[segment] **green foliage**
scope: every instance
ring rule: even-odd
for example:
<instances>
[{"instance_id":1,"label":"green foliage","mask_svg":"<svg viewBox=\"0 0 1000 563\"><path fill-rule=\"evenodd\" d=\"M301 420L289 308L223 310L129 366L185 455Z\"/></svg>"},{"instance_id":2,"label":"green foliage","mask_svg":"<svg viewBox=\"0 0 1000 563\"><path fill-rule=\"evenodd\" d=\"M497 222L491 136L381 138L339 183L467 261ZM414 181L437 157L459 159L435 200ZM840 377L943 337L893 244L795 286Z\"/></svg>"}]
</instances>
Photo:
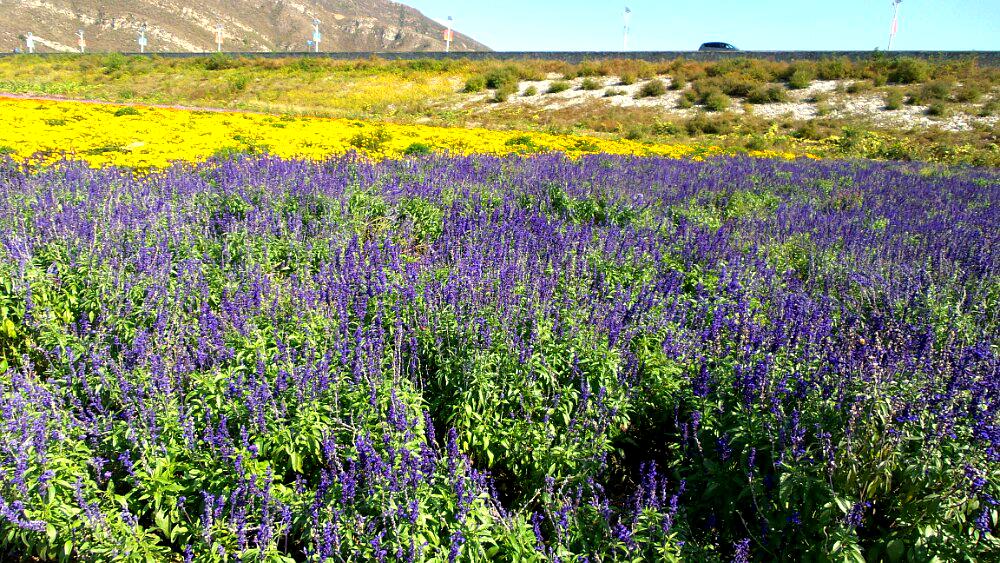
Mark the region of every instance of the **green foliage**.
<instances>
[{"instance_id":1,"label":"green foliage","mask_svg":"<svg viewBox=\"0 0 1000 563\"><path fill-rule=\"evenodd\" d=\"M237 68L239 65L237 59L232 56L221 53L214 53L207 57L200 60L206 70L213 71L217 71Z\"/></svg>"},{"instance_id":2,"label":"green foliage","mask_svg":"<svg viewBox=\"0 0 1000 563\"><path fill-rule=\"evenodd\" d=\"M525 89L523 93L524 98L525 97L530 97L537 96L538 94L538 90L536 86L532 85Z\"/></svg>"},{"instance_id":3,"label":"green foliage","mask_svg":"<svg viewBox=\"0 0 1000 563\"><path fill-rule=\"evenodd\" d=\"M498 103L506 102L512 96L518 93L518 86L516 82L514 83L504 83L495 89L493 95L490 99L491 102Z\"/></svg>"},{"instance_id":4,"label":"green foliage","mask_svg":"<svg viewBox=\"0 0 1000 563\"><path fill-rule=\"evenodd\" d=\"M884 109L893 111L901 109L904 102L904 95L902 91L898 89L892 89L887 92L885 98L885 102Z\"/></svg>"},{"instance_id":5,"label":"green foliage","mask_svg":"<svg viewBox=\"0 0 1000 563\"><path fill-rule=\"evenodd\" d=\"M540 149L533 139L530 135L518 135L512 137L505 142L505 145L509 147L518 147L521 152L535 152Z\"/></svg>"},{"instance_id":6,"label":"green foliage","mask_svg":"<svg viewBox=\"0 0 1000 563\"><path fill-rule=\"evenodd\" d=\"M392 136L384 127L379 127L368 131L361 131L350 139L349 144L355 148L371 152L381 152L391 140Z\"/></svg>"},{"instance_id":7,"label":"green foliage","mask_svg":"<svg viewBox=\"0 0 1000 563\"><path fill-rule=\"evenodd\" d=\"M229 76L227 78L229 85L233 92L244 92L251 81L250 75L240 72Z\"/></svg>"},{"instance_id":8,"label":"green foliage","mask_svg":"<svg viewBox=\"0 0 1000 563\"><path fill-rule=\"evenodd\" d=\"M950 109L948 105L943 102L939 101L935 101L929 105L925 111L926 115L937 117L947 117L950 113Z\"/></svg>"},{"instance_id":9,"label":"green foliage","mask_svg":"<svg viewBox=\"0 0 1000 563\"><path fill-rule=\"evenodd\" d=\"M462 92L469 93L476 93L481 92L487 88L486 77L479 75L475 75L467 79Z\"/></svg>"},{"instance_id":10,"label":"green foliage","mask_svg":"<svg viewBox=\"0 0 1000 563\"><path fill-rule=\"evenodd\" d=\"M846 86L846 92L853 95L865 92L871 90L872 86L871 82L865 81L854 81Z\"/></svg>"},{"instance_id":11,"label":"green foliage","mask_svg":"<svg viewBox=\"0 0 1000 563\"><path fill-rule=\"evenodd\" d=\"M432 147L425 143L415 142L408 145L404 151L404 155L409 156L423 156L432 154Z\"/></svg>"},{"instance_id":12,"label":"green foliage","mask_svg":"<svg viewBox=\"0 0 1000 563\"><path fill-rule=\"evenodd\" d=\"M548 94L552 94L564 92L570 90L572 87L571 83L564 81L553 81L549 86L546 92Z\"/></svg>"},{"instance_id":13,"label":"green foliage","mask_svg":"<svg viewBox=\"0 0 1000 563\"><path fill-rule=\"evenodd\" d=\"M825 58L818 61L815 65L817 78L824 81L837 80L842 80L852 75L854 66L852 62L844 56L840 58Z\"/></svg>"},{"instance_id":14,"label":"green foliage","mask_svg":"<svg viewBox=\"0 0 1000 563\"><path fill-rule=\"evenodd\" d=\"M114 112L114 117L131 116L137 116L141 114L135 107L129 106L125 106L118 109Z\"/></svg>"},{"instance_id":15,"label":"green foliage","mask_svg":"<svg viewBox=\"0 0 1000 563\"><path fill-rule=\"evenodd\" d=\"M660 79L654 79L643 84L636 94L636 98L660 97L667 93L666 85Z\"/></svg>"},{"instance_id":16,"label":"green foliage","mask_svg":"<svg viewBox=\"0 0 1000 563\"><path fill-rule=\"evenodd\" d=\"M801 89L808 88L814 78L811 72L805 68L798 68L787 79L789 89Z\"/></svg>"},{"instance_id":17,"label":"green foliage","mask_svg":"<svg viewBox=\"0 0 1000 563\"><path fill-rule=\"evenodd\" d=\"M706 109L714 112L723 111L729 108L731 104L731 98L719 90L713 90L706 93L703 98L703 102Z\"/></svg>"},{"instance_id":18,"label":"green foliage","mask_svg":"<svg viewBox=\"0 0 1000 563\"><path fill-rule=\"evenodd\" d=\"M888 76L889 81L898 84L912 84L925 82L929 79L930 73L930 67L928 63L922 59L908 58L901 58L896 60L891 64Z\"/></svg>"},{"instance_id":19,"label":"green foliage","mask_svg":"<svg viewBox=\"0 0 1000 563\"><path fill-rule=\"evenodd\" d=\"M948 80L934 80L923 85L920 90L919 99L923 101L947 101L955 84Z\"/></svg>"},{"instance_id":20,"label":"green foliage","mask_svg":"<svg viewBox=\"0 0 1000 563\"><path fill-rule=\"evenodd\" d=\"M784 102L788 100L787 90L780 85L770 85L768 86L759 86L754 88L747 96L747 102L754 104L763 104Z\"/></svg>"},{"instance_id":21,"label":"green foliage","mask_svg":"<svg viewBox=\"0 0 1000 563\"><path fill-rule=\"evenodd\" d=\"M105 74L111 74L122 70L126 68L130 60L120 53L111 53L104 58L103 65Z\"/></svg>"},{"instance_id":22,"label":"green foliage","mask_svg":"<svg viewBox=\"0 0 1000 563\"><path fill-rule=\"evenodd\" d=\"M586 77L582 82L580 88L581 90L590 91L598 90L603 88L603 83L596 79L590 77Z\"/></svg>"},{"instance_id":23,"label":"green foliage","mask_svg":"<svg viewBox=\"0 0 1000 563\"><path fill-rule=\"evenodd\" d=\"M955 94L955 100L962 103L976 103L980 101L984 95L982 87L978 84L974 83L965 83Z\"/></svg>"}]
</instances>

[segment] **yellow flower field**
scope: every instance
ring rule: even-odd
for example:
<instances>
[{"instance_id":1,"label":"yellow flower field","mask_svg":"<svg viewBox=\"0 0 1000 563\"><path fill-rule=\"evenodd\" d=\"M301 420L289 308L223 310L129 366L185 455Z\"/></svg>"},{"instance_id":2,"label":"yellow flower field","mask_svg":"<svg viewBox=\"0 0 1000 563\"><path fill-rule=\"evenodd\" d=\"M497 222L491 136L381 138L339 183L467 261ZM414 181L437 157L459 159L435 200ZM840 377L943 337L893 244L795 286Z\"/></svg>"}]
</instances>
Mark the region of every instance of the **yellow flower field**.
<instances>
[{"instance_id":1,"label":"yellow flower field","mask_svg":"<svg viewBox=\"0 0 1000 563\"><path fill-rule=\"evenodd\" d=\"M120 165L141 168L162 167L178 161L200 161L220 153L265 152L279 156L319 159L354 151L376 158L398 157L408 153L430 151L463 154L486 154L501 155L514 153L560 151L572 156L594 153L697 157L714 154L720 150L679 145L645 144L630 141L568 135L373 123L349 120L108 105L88 103L0 98L0 150L19 160L35 157L50 160L67 157L85 160L93 166Z\"/></svg>"}]
</instances>

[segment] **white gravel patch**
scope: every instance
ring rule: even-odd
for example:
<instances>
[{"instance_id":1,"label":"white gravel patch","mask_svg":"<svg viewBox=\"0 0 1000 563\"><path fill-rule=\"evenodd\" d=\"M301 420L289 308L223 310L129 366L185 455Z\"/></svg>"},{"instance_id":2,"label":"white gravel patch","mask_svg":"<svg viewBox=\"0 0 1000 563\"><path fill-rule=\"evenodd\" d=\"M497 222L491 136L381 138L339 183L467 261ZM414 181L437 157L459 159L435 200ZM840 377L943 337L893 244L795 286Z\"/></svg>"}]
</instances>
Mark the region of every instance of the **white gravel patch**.
<instances>
[{"instance_id":1,"label":"white gravel patch","mask_svg":"<svg viewBox=\"0 0 1000 563\"><path fill-rule=\"evenodd\" d=\"M824 96L829 109L827 116L835 118L864 117L877 126L907 129L916 128L936 128L949 131L967 131L979 126L995 127L1000 124L1000 117L980 117L975 114L982 105L967 105L964 109L953 105L951 114L942 118L926 115L927 106L906 106L894 111L884 109L884 94L876 91L848 95L843 89L853 81L813 81L807 88L788 91L789 102L749 105L751 114L771 120L790 118L796 120L809 120L819 117L816 103L810 102L816 95ZM688 117L700 111L697 106L691 109L677 107L683 92L668 90L663 96L636 98L637 93L647 81L639 81L630 85L621 85L619 76L593 77L602 87L596 90L582 90L583 78L563 80L559 74L549 74L545 80L520 82L518 93L502 104L487 103L492 97L493 93L462 94L454 109L471 109L476 113L487 113L496 108L511 105L537 111L552 111L595 102L623 108L660 108L666 117ZM564 92L547 93L553 82L568 82L572 87ZM746 113L740 99L734 99L729 112L737 114ZM659 79L669 88L670 78L662 75ZM609 90L621 91L621 95L605 96ZM529 96L524 94L533 87L538 94Z\"/></svg>"}]
</instances>

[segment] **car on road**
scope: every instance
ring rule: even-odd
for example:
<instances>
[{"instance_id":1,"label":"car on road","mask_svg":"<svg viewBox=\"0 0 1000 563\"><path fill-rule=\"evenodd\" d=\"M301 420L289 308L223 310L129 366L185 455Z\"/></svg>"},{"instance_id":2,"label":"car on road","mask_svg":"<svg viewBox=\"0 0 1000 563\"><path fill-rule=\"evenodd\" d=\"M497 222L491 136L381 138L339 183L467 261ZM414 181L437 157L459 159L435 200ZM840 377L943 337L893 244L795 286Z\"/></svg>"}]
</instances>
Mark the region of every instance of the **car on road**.
<instances>
[{"instance_id":1,"label":"car on road","mask_svg":"<svg viewBox=\"0 0 1000 563\"><path fill-rule=\"evenodd\" d=\"M722 42L706 42L699 47L699 51L739 51L739 49L731 44Z\"/></svg>"}]
</instances>

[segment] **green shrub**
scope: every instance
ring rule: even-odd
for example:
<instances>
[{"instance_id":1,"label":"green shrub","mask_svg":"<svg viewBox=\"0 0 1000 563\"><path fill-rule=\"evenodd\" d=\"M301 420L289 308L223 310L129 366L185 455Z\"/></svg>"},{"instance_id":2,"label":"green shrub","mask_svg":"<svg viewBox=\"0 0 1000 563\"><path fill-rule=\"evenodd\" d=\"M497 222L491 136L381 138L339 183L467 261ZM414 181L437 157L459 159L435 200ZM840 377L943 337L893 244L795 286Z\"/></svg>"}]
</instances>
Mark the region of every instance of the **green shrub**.
<instances>
[{"instance_id":1,"label":"green shrub","mask_svg":"<svg viewBox=\"0 0 1000 563\"><path fill-rule=\"evenodd\" d=\"M936 101L946 101L950 96L953 86L953 82L946 80L934 80L923 85L920 90L920 98L925 101L933 100Z\"/></svg>"},{"instance_id":2,"label":"green shrub","mask_svg":"<svg viewBox=\"0 0 1000 563\"><path fill-rule=\"evenodd\" d=\"M569 82L565 81L553 81L550 85L546 92L548 94L553 94L563 92L569 90L573 87Z\"/></svg>"},{"instance_id":3,"label":"green shrub","mask_svg":"<svg viewBox=\"0 0 1000 563\"><path fill-rule=\"evenodd\" d=\"M469 78L468 78L463 89L463 92L468 93L479 93L486 89L486 78L481 75L475 75Z\"/></svg>"},{"instance_id":4,"label":"green shrub","mask_svg":"<svg viewBox=\"0 0 1000 563\"><path fill-rule=\"evenodd\" d=\"M975 83L965 83L955 94L956 101L963 103L978 103L983 96L983 91L979 85Z\"/></svg>"},{"instance_id":5,"label":"green shrub","mask_svg":"<svg viewBox=\"0 0 1000 563\"><path fill-rule=\"evenodd\" d=\"M726 114L715 116L710 116L700 112L685 122L685 127L689 135L694 136L701 134L718 135L729 134L735 130L736 120L734 116Z\"/></svg>"},{"instance_id":6,"label":"green shrub","mask_svg":"<svg viewBox=\"0 0 1000 563\"><path fill-rule=\"evenodd\" d=\"M522 95L526 97L529 97L538 95L538 90L536 86L532 85L525 89L525 90Z\"/></svg>"},{"instance_id":7,"label":"green shrub","mask_svg":"<svg viewBox=\"0 0 1000 563\"><path fill-rule=\"evenodd\" d=\"M420 156L432 154L432 147L428 144L419 142L415 142L406 147L403 154L407 156Z\"/></svg>"},{"instance_id":8,"label":"green shrub","mask_svg":"<svg viewBox=\"0 0 1000 563\"><path fill-rule=\"evenodd\" d=\"M349 144L355 148L372 152L381 152L392 138L391 134L384 128L380 127L368 132L361 132L357 134L350 139Z\"/></svg>"},{"instance_id":9,"label":"green shrub","mask_svg":"<svg viewBox=\"0 0 1000 563\"><path fill-rule=\"evenodd\" d=\"M110 74L121 70L128 65L129 60L122 53L111 53L104 58L103 65L105 74Z\"/></svg>"},{"instance_id":10,"label":"green shrub","mask_svg":"<svg viewBox=\"0 0 1000 563\"><path fill-rule=\"evenodd\" d=\"M663 96L667 91L665 84L660 79L655 79L647 82L642 85L636 95L636 98L643 98Z\"/></svg>"},{"instance_id":11,"label":"green shrub","mask_svg":"<svg viewBox=\"0 0 1000 563\"><path fill-rule=\"evenodd\" d=\"M130 106L126 106L120 108L115 111L114 115L115 117L130 116L136 116L141 114L135 107Z\"/></svg>"},{"instance_id":12,"label":"green shrub","mask_svg":"<svg viewBox=\"0 0 1000 563\"><path fill-rule=\"evenodd\" d=\"M981 117L990 117L996 115L1000 112L1000 98L994 97L987 102L982 106L978 115Z\"/></svg>"},{"instance_id":13,"label":"green shrub","mask_svg":"<svg viewBox=\"0 0 1000 563\"><path fill-rule=\"evenodd\" d=\"M904 101L904 95L902 91L898 89L893 89L886 93L884 109L893 111L901 109Z\"/></svg>"},{"instance_id":14,"label":"green shrub","mask_svg":"<svg viewBox=\"0 0 1000 563\"><path fill-rule=\"evenodd\" d=\"M678 101L676 107L679 109L688 109L694 107L694 102L687 96L681 96Z\"/></svg>"},{"instance_id":15,"label":"green shrub","mask_svg":"<svg viewBox=\"0 0 1000 563\"><path fill-rule=\"evenodd\" d=\"M817 103L815 104L826 102L829 100L829 95L827 92L817 91L813 95L809 97L807 101L811 103Z\"/></svg>"},{"instance_id":16,"label":"green shrub","mask_svg":"<svg viewBox=\"0 0 1000 563\"><path fill-rule=\"evenodd\" d=\"M593 91L601 89L604 85L599 81L590 77L586 77L582 82L580 86L581 90L589 91Z\"/></svg>"},{"instance_id":17,"label":"green shrub","mask_svg":"<svg viewBox=\"0 0 1000 563\"><path fill-rule=\"evenodd\" d=\"M230 69L234 68L238 66L235 58L231 56L221 53L214 53L203 60L204 68L210 71L214 71Z\"/></svg>"},{"instance_id":18,"label":"green shrub","mask_svg":"<svg viewBox=\"0 0 1000 563\"><path fill-rule=\"evenodd\" d=\"M498 87L496 88L493 95L490 99L491 102L498 103L506 102L511 96L517 95L518 87L517 83L503 83Z\"/></svg>"},{"instance_id":19,"label":"green shrub","mask_svg":"<svg viewBox=\"0 0 1000 563\"><path fill-rule=\"evenodd\" d=\"M939 101L935 101L929 105L925 111L926 115L930 116L939 117L947 117L949 114L949 109L947 105L943 102Z\"/></svg>"},{"instance_id":20,"label":"green shrub","mask_svg":"<svg viewBox=\"0 0 1000 563\"><path fill-rule=\"evenodd\" d=\"M669 90L682 90L686 86L687 82L687 78L685 74L681 71L677 70L670 75L670 79Z\"/></svg>"},{"instance_id":21,"label":"green shrub","mask_svg":"<svg viewBox=\"0 0 1000 563\"><path fill-rule=\"evenodd\" d=\"M921 83L927 81L930 75L930 68L928 63L924 60L912 58L902 58L893 62L890 68L888 79L891 82L899 84L910 84Z\"/></svg>"},{"instance_id":22,"label":"green shrub","mask_svg":"<svg viewBox=\"0 0 1000 563\"><path fill-rule=\"evenodd\" d=\"M233 92L244 92L250 81L250 77L246 74L241 72L231 76L228 79L230 87Z\"/></svg>"},{"instance_id":23,"label":"green shrub","mask_svg":"<svg viewBox=\"0 0 1000 563\"><path fill-rule=\"evenodd\" d=\"M490 70L485 76L485 84L488 89L498 89L512 84L516 85L519 81L519 76L514 70L508 67Z\"/></svg>"},{"instance_id":24,"label":"green shrub","mask_svg":"<svg viewBox=\"0 0 1000 563\"><path fill-rule=\"evenodd\" d=\"M620 77L619 85L631 85L636 83L636 78L634 74L626 73Z\"/></svg>"},{"instance_id":25,"label":"green shrub","mask_svg":"<svg viewBox=\"0 0 1000 563\"><path fill-rule=\"evenodd\" d=\"M752 104L763 104L784 102L788 100L787 90L783 87L779 85L771 85L767 86L759 86L754 88L747 97L747 101Z\"/></svg>"},{"instance_id":26,"label":"green shrub","mask_svg":"<svg viewBox=\"0 0 1000 563\"><path fill-rule=\"evenodd\" d=\"M871 82L865 81L854 81L847 85L845 91L849 94L857 94L865 92L871 90L872 86Z\"/></svg>"},{"instance_id":27,"label":"green shrub","mask_svg":"<svg viewBox=\"0 0 1000 563\"><path fill-rule=\"evenodd\" d=\"M519 135L510 138L505 143L506 146L511 147L519 147L521 152L534 152L540 149L534 141L532 137L528 135Z\"/></svg>"},{"instance_id":28,"label":"green shrub","mask_svg":"<svg viewBox=\"0 0 1000 563\"><path fill-rule=\"evenodd\" d=\"M839 58L825 58L817 61L815 65L816 75L820 80L830 81L831 80L842 80L852 75L854 64L844 56Z\"/></svg>"},{"instance_id":29,"label":"green shrub","mask_svg":"<svg viewBox=\"0 0 1000 563\"><path fill-rule=\"evenodd\" d=\"M607 88L604 93L604 97L613 97L622 96L626 94L626 90L611 88Z\"/></svg>"},{"instance_id":30,"label":"green shrub","mask_svg":"<svg viewBox=\"0 0 1000 563\"><path fill-rule=\"evenodd\" d=\"M727 109L731 106L731 101L730 97L720 91L716 90L714 91L710 91L704 98L704 106L710 111L722 111Z\"/></svg>"},{"instance_id":31,"label":"green shrub","mask_svg":"<svg viewBox=\"0 0 1000 563\"><path fill-rule=\"evenodd\" d=\"M813 74L804 68L799 68L792 73L787 80L788 86L791 89L801 89L808 88L813 80Z\"/></svg>"}]
</instances>

